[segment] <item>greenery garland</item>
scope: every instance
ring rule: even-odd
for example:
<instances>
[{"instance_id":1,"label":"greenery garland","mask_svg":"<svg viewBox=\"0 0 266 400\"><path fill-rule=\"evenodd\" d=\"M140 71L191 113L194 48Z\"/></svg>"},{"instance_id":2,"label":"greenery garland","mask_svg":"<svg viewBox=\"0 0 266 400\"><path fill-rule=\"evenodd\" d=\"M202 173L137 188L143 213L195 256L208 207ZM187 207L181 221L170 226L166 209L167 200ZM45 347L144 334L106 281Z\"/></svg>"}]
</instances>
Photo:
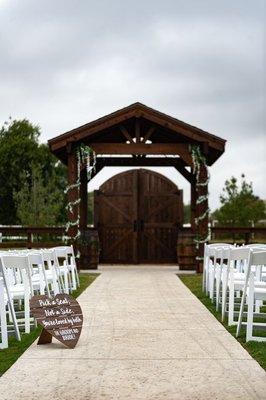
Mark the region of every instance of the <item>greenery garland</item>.
<instances>
[{"instance_id":1,"label":"greenery garland","mask_svg":"<svg viewBox=\"0 0 266 400\"><path fill-rule=\"evenodd\" d=\"M195 145L191 147L191 153L193 165L193 172L196 176L196 190L198 191L199 187L203 187L208 185L210 177L205 157L204 156L201 151L200 146ZM196 248L198 249L200 244L208 242L211 238L211 231L208 225L208 233L206 237L200 237L198 234L194 240L196 244ZM199 222L204 219L209 217L210 210L208 206L206 211L202 214L194 219L196 227L199 223ZM203 182L200 181L200 168L203 164L207 171L207 179ZM197 198L196 204L198 205L208 200L209 196L209 192L205 195L202 195ZM202 260L202 257L196 257L197 260Z\"/></svg>"},{"instance_id":2,"label":"greenery garland","mask_svg":"<svg viewBox=\"0 0 266 400\"><path fill-rule=\"evenodd\" d=\"M77 198L73 201L69 201L65 207L68 212L73 215L74 213L74 207L78 206L80 202L81 201L80 196L80 186L81 182L80 180L81 168L82 164L86 163L87 179L89 182L92 178L92 174L95 170L96 166L96 155L94 151L90 147L80 143L76 150L77 170L77 178L75 183L67 186L63 193L67 194L70 190L77 189ZM69 221L66 223L65 230L66 234L63 239L66 241L68 240L72 240L76 241L81 235L79 227L80 221L80 211L78 207L77 219L74 221ZM70 227L74 227L72 226L77 226L77 234L73 237L69 236L68 234Z\"/></svg>"}]
</instances>

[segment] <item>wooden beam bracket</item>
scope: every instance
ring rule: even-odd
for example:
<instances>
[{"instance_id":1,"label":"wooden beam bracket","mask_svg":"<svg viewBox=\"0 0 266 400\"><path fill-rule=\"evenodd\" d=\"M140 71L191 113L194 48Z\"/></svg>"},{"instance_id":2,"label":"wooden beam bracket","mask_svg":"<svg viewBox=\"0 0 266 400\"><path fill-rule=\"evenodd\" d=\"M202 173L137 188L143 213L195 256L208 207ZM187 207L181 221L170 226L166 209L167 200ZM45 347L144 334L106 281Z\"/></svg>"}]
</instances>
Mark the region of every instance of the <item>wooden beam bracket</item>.
<instances>
[{"instance_id":1,"label":"wooden beam bracket","mask_svg":"<svg viewBox=\"0 0 266 400\"><path fill-rule=\"evenodd\" d=\"M127 130L123 125L120 125L119 127L121 132L122 132L125 137L130 143L134 143L133 139Z\"/></svg>"}]
</instances>

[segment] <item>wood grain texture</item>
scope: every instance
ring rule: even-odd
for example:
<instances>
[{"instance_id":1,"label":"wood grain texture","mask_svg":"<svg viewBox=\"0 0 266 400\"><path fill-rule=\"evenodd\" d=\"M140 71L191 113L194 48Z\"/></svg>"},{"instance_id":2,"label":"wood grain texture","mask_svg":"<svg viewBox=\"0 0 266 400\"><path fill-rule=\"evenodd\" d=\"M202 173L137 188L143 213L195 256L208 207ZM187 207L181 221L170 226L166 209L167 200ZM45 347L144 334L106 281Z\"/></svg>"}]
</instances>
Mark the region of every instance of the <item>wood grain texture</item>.
<instances>
[{"instance_id":1,"label":"wood grain texture","mask_svg":"<svg viewBox=\"0 0 266 400\"><path fill-rule=\"evenodd\" d=\"M182 192L169 180L162 175L143 169L126 172L115 176L101 186L95 197L95 225L98 229L101 249L100 262L117 263L176 263L176 244L178 227L182 226L183 210Z\"/></svg>"},{"instance_id":2,"label":"wood grain texture","mask_svg":"<svg viewBox=\"0 0 266 400\"><path fill-rule=\"evenodd\" d=\"M79 340L83 322L83 317L81 308L77 301L77 300L66 294L59 294L51 299L45 295L41 295L33 296L30 301L31 314L36 318L38 324L42 326L44 330L41 335L38 344L51 343L51 337L54 337L66 346L70 348L74 348Z\"/></svg>"}]
</instances>

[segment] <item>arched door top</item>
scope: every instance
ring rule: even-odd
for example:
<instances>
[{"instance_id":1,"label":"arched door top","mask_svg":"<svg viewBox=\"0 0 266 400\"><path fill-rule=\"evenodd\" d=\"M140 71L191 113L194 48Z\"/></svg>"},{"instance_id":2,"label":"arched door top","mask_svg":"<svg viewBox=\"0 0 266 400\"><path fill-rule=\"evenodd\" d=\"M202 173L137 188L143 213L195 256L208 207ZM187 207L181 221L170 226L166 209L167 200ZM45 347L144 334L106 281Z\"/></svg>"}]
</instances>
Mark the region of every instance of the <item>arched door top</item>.
<instances>
[{"instance_id":1,"label":"arched door top","mask_svg":"<svg viewBox=\"0 0 266 400\"><path fill-rule=\"evenodd\" d=\"M128 176L132 175L136 170L140 173L145 174L153 179L153 178L162 183L163 183L163 185L167 190L175 192L179 190L177 185L175 183L165 176L155 171L150 170L143 168L137 168L139 169L133 169L123 172L117 174L113 176L107 180L100 186L99 190L109 190L111 185L112 186L117 182L121 183L122 181L126 181ZM159 190L160 186L156 188ZM126 182L124 182L124 185L126 185Z\"/></svg>"}]
</instances>

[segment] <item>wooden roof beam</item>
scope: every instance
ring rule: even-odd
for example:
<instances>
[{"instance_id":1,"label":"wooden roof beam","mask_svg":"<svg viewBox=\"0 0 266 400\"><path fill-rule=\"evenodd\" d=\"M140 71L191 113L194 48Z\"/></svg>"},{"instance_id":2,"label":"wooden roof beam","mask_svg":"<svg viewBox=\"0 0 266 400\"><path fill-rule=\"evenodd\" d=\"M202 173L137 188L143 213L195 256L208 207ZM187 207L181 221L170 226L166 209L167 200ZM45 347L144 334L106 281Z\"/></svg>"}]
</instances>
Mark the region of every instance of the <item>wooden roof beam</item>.
<instances>
[{"instance_id":1,"label":"wooden roof beam","mask_svg":"<svg viewBox=\"0 0 266 400\"><path fill-rule=\"evenodd\" d=\"M122 167L144 167L142 166L151 167L173 167L187 180L191 183L194 176L185 168L187 166L185 162L180 158L174 157L151 157L147 158L139 157L98 157L96 164L100 170L104 167L111 167L115 166Z\"/></svg>"},{"instance_id":2,"label":"wooden roof beam","mask_svg":"<svg viewBox=\"0 0 266 400\"><path fill-rule=\"evenodd\" d=\"M149 141L149 139L154 132L156 128L155 126L151 126L143 138L142 142L145 143L148 139Z\"/></svg>"},{"instance_id":3,"label":"wooden roof beam","mask_svg":"<svg viewBox=\"0 0 266 400\"><path fill-rule=\"evenodd\" d=\"M220 155L224 152L225 140L184 122L165 114L139 103L135 103L129 106L84 125L74 129L48 141L52 152L57 155L62 151L66 151L65 148L69 139L75 142L93 142L93 135L100 132L105 131L116 125L124 124L124 122L133 118L144 118L152 125L159 125L162 129L166 128L169 131L175 132L186 137L191 143L203 144L204 142L208 142L210 148L208 160L210 166L214 161L218 159Z\"/></svg>"},{"instance_id":4,"label":"wooden roof beam","mask_svg":"<svg viewBox=\"0 0 266 400\"><path fill-rule=\"evenodd\" d=\"M175 169L190 183L192 182L192 175L184 166L180 165L175 165Z\"/></svg>"},{"instance_id":5,"label":"wooden roof beam","mask_svg":"<svg viewBox=\"0 0 266 400\"><path fill-rule=\"evenodd\" d=\"M140 124L139 119L136 119L135 126L135 131L136 143L140 143Z\"/></svg>"},{"instance_id":6,"label":"wooden roof beam","mask_svg":"<svg viewBox=\"0 0 266 400\"><path fill-rule=\"evenodd\" d=\"M133 139L127 130L123 125L119 125L119 127L121 131L125 137L130 143L134 143Z\"/></svg>"},{"instance_id":7,"label":"wooden roof beam","mask_svg":"<svg viewBox=\"0 0 266 400\"><path fill-rule=\"evenodd\" d=\"M147 158L139 157L97 157L96 165L99 165L109 167L117 166L121 167L140 166L152 166L171 167L180 166L184 168L188 165L179 157L145 157Z\"/></svg>"},{"instance_id":8,"label":"wooden roof beam","mask_svg":"<svg viewBox=\"0 0 266 400\"><path fill-rule=\"evenodd\" d=\"M192 160L188 145L183 143L154 143L150 144L138 143L131 144L115 143L90 143L90 147L98 154L114 154L128 155L126 154L135 155L151 154L170 155L179 155L188 165L192 166Z\"/></svg>"}]
</instances>

